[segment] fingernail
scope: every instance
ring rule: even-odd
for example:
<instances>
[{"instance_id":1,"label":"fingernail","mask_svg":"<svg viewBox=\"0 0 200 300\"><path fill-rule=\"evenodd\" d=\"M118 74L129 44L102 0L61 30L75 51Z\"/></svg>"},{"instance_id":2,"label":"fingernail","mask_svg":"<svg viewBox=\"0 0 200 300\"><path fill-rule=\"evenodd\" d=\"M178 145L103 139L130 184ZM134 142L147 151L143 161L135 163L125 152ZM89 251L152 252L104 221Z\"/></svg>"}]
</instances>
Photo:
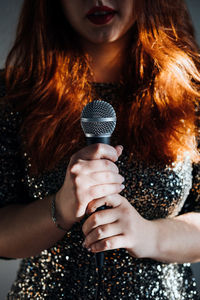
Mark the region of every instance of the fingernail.
<instances>
[{"instance_id":1,"label":"fingernail","mask_svg":"<svg viewBox=\"0 0 200 300\"><path fill-rule=\"evenodd\" d=\"M87 248L87 251L90 252L91 252L91 248Z\"/></svg>"},{"instance_id":2,"label":"fingernail","mask_svg":"<svg viewBox=\"0 0 200 300\"><path fill-rule=\"evenodd\" d=\"M119 145L122 151L123 149L125 148L121 145Z\"/></svg>"},{"instance_id":3,"label":"fingernail","mask_svg":"<svg viewBox=\"0 0 200 300\"><path fill-rule=\"evenodd\" d=\"M83 247L86 248L86 245L85 240L82 244Z\"/></svg>"},{"instance_id":4,"label":"fingernail","mask_svg":"<svg viewBox=\"0 0 200 300\"><path fill-rule=\"evenodd\" d=\"M125 185L122 184L121 187L123 190L125 187Z\"/></svg>"}]
</instances>

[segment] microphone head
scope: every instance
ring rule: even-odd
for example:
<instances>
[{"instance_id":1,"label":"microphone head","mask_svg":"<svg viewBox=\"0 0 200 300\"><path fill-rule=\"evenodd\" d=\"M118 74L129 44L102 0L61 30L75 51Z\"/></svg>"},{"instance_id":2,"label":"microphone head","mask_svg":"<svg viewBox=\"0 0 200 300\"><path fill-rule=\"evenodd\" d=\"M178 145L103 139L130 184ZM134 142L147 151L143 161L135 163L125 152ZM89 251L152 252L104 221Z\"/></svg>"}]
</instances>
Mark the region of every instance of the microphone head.
<instances>
[{"instance_id":1,"label":"microphone head","mask_svg":"<svg viewBox=\"0 0 200 300\"><path fill-rule=\"evenodd\" d=\"M111 104L101 100L94 100L94 101L87 104L84 108L81 115L81 126L83 130L86 137L110 137L112 134L115 128L116 124L116 114L114 109Z\"/></svg>"}]
</instances>

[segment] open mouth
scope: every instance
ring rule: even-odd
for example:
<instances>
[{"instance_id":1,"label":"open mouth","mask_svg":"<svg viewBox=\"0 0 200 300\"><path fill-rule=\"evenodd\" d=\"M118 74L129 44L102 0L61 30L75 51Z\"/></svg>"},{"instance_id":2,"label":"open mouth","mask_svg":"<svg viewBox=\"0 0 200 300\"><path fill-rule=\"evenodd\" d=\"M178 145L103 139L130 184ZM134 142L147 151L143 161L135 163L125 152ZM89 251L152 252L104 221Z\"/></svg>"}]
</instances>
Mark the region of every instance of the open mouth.
<instances>
[{"instance_id":1,"label":"open mouth","mask_svg":"<svg viewBox=\"0 0 200 300\"><path fill-rule=\"evenodd\" d=\"M96 25L103 25L108 23L115 16L116 12L116 11L108 7L104 6L99 6L101 7L93 7L86 15L89 21Z\"/></svg>"}]
</instances>

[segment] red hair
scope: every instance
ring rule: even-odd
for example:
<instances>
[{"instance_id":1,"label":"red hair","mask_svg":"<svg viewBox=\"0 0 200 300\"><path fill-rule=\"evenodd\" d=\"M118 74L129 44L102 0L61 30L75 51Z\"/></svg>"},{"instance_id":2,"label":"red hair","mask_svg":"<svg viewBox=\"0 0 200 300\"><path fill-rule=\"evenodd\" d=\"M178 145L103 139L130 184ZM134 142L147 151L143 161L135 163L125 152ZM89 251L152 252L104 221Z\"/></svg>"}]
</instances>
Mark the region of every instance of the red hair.
<instances>
[{"instance_id":1,"label":"red hair","mask_svg":"<svg viewBox=\"0 0 200 300\"><path fill-rule=\"evenodd\" d=\"M124 89L124 99L128 98L131 94L131 101L119 103L119 118L121 122L121 131L119 139L131 151L144 160L159 160L167 162L176 160L178 152L190 151L194 161L196 159L194 142L190 143L189 138L195 135L195 112L194 108L200 97L198 86L200 81L198 48L194 36L194 31L185 5L182 0L141 0L136 2L135 10L137 17L137 21L133 28L133 39L129 48L128 75L124 80L124 84L129 88ZM74 32L63 13L60 1L34 0L25 0L23 6L18 26L15 43L8 56L5 69L7 92L6 99L15 101L15 105L21 112L24 118L20 133L26 138L26 150L31 158L33 172L40 172L53 168L63 158L74 151L81 139L81 132L79 122L81 110L85 104L91 100L91 83L92 77L88 58L83 53ZM125 129L128 133L126 137L122 136ZM125 115L127 122L122 122Z\"/></svg>"}]
</instances>

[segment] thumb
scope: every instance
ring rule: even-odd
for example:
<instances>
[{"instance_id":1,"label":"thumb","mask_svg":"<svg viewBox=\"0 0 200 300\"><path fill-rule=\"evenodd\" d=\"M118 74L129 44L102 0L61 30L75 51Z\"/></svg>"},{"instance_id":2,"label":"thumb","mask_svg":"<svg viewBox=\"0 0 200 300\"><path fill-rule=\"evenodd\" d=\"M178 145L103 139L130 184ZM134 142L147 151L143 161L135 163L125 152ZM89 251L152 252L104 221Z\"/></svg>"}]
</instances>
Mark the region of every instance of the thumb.
<instances>
[{"instance_id":1,"label":"thumb","mask_svg":"<svg viewBox=\"0 0 200 300\"><path fill-rule=\"evenodd\" d=\"M115 147L115 148L117 152L118 157L122 154L123 150L123 146L122 145L118 145L116 146Z\"/></svg>"}]
</instances>

